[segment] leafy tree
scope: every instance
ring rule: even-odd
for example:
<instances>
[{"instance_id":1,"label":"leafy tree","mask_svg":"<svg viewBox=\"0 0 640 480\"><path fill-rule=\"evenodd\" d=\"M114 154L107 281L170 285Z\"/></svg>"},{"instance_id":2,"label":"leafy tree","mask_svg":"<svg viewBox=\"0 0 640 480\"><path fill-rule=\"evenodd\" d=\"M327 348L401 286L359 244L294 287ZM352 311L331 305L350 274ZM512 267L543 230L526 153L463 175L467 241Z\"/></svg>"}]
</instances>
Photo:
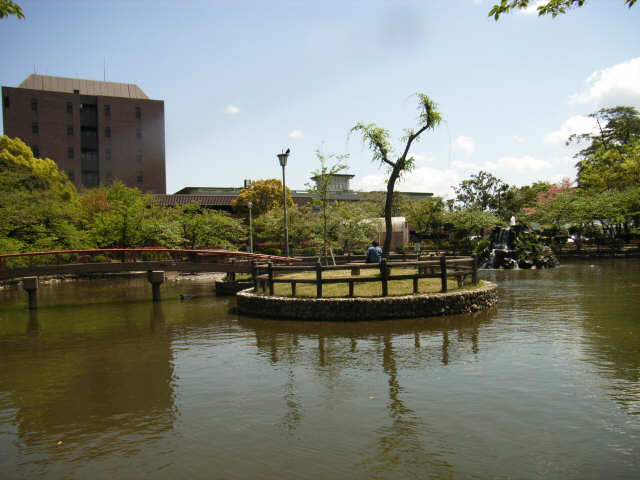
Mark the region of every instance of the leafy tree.
<instances>
[{"instance_id":1,"label":"leafy tree","mask_svg":"<svg viewBox=\"0 0 640 480\"><path fill-rule=\"evenodd\" d=\"M470 208L485 211L487 210L495 212L500 210L502 197L510 187L501 180L490 173L483 171L479 171L476 175L471 175L469 179L461 182L458 188L455 189L456 199L464 208Z\"/></svg>"},{"instance_id":2,"label":"leafy tree","mask_svg":"<svg viewBox=\"0 0 640 480\"><path fill-rule=\"evenodd\" d=\"M578 173L577 177L579 186L583 189L601 191L613 188L619 190L635 184L640 144L640 114L634 107L626 106L618 106L611 108L603 108L589 115L597 121L599 129L597 134L587 133L571 135L566 144L577 143L587 143L586 147L576 154Z\"/></svg>"},{"instance_id":3,"label":"leafy tree","mask_svg":"<svg viewBox=\"0 0 640 480\"><path fill-rule=\"evenodd\" d=\"M388 167L390 171L387 186L385 204L385 221L386 231L383 249L386 256L390 250L392 231L392 225L391 221L394 189L397 181L403 173L411 171L415 164L413 157L408 156L413 141L418 141L421 134L428 130L433 130L443 120L437 109L437 104L423 93L417 93L419 114L418 119L418 129L406 129L406 135L402 140L405 144L402 154L396 160L392 160L393 150L389 141L389 132L374 124L357 123L350 131L362 134L363 140L373 152L372 160Z\"/></svg>"},{"instance_id":4,"label":"leafy tree","mask_svg":"<svg viewBox=\"0 0 640 480\"><path fill-rule=\"evenodd\" d=\"M521 187L511 186L501 197L499 217L507 222L513 215L517 218L525 215L527 210L535 209L538 195L549 190L551 186L548 182L542 181L538 181L530 185L526 185Z\"/></svg>"},{"instance_id":5,"label":"leafy tree","mask_svg":"<svg viewBox=\"0 0 640 480\"><path fill-rule=\"evenodd\" d=\"M334 175L347 168L346 164L342 163L349 155L325 154L318 148L316 155L320 163L320 168L312 172L315 183L309 190L315 197L312 202L312 206L319 206L321 211L322 219L322 255L327 256L328 236L328 221L330 205L330 185ZM334 157L336 161L333 165L327 165Z\"/></svg>"},{"instance_id":6,"label":"leafy tree","mask_svg":"<svg viewBox=\"0 0 640 480\"><path fill-rule=\"evenodd\" d=\"M19 251L48 250L69 248L73 249L91 246L88 236L78 228L80 208L78 195L75 188L65 175L51 159L36 158L29 147L19 139L12 139L6 136L0 136L0 249L6 253Z\"/></svg>"},{"instance_id":7,"label":"leafy tree","mask_svg":"<svg viewBox=\"0 0 640 480\"><path fill-rule=\"evenodd\" d=\"M181 234L183 247L198 248L214 247L233 248L247 239L247 229L241 220L231 217L228 213L215 210L202 209L198 203L174 207L171 213Z\"/></svg>"},{"instance_id":8,"label":"leafy tree","mask_svg":"<svg viewBox=\"0 0 640 480\"><path fill-rule=\"evenodd\" d=\"M360 202L341 202L334 205L335 242L341 247L344 252L363 252L370 240L377 230L376 225L367 220L371 218L365 205Z\"/></svg>"},{"instance_id":9,"label":"leafy tree","mask_svg":"<svg viewBox=\"0 0 640 480\"><path fill-rule=\"evenodd\" d=\"M631 144L608 150L601 148L580 162L577 180L581 189L586 191L599 192L610 190L616 190L620 191L640 184L640 141L635 141Z\"/></svg>"},{"instance_id":10,"label":"leafy tree","mask_svg":"<svg viewBox=\"0 0 640 480\"><path fill-rule=\"evenodd\" d=\"M499 220L493 213L476 209L462 209L464 210L445 211L443 215L443 223L456 232L456 236L460 238L470 235L475 235L482 236L485 230L489 230L495 227Z\"/></svg>"},{"instance_id":11,"label":"leafy tree","mask_svg":"<svg viewBox=\"0 0 640 480\"><path fill-rule=\"evenodd\" d=\"M14 2L10 0L0 0L0 19L7 17L11 15L15 15L19 19L24 19L24 15L22 10L20 6Z\"/></svg>"},{"instance_id":12,"label":"leafy tree","mask_svg":"<svg viewBox=\"0 0 640 480\"><path fill-rule=\"evenodd\" d=\"M318 214L314 214L308 205L299 207L294 204L287 212L289 218L288 229L291 244L294 245L304 242L312 242L321 239L321 218ZM284 244L283 210L278 208L274 208L255 219L254 224L254 231L257 239L262 242L280 242ZM329 235L331 230L329 227Z\"/></svg>"},{"instance_id":13,"label":"leafy tree","mask_svg":"<svg viewBox=\"0 0 640 480\"><path fill-rule=\"evenodd\" d=\"M232 203L232 207L234 211L244 213L248 212L247 204L252 201L252 214L257 217L282 204L283 190L282 182L278 179L267 179L263 180L256 180L248 187L243 189L238 196ZM289 188L287 187L286 191L287 207L293 206Z\"/></svg>"},{"instance_id":14,"label":"leafy tree","mask_svg":"<svg viewBox=\"0 0 640 480\"><path fill-rule=\"evenodd\" d=\"M417 233L426 234L432 234L440 231L443 223L445 209L443 200L439 197L432 197L416 202L411 202L409 208L409 212L407 216L408 223L414 228Z\"/></svg>"},{"instance_id":15,"label":"leafy tree","mask_svg":"<svg viewBox=\"0 0 640 480\"><path fill-rule=\"evenodd\" d=\"M572 8L581 7L586 3L586 0L551 0L546 3L540 4L537 8L538 16L550 15L555 18L557 15L566 13L566 11ZM493 17L497 21L502 14L508 13L514 9L524 9L528 7L531 2L530 0L501 0L500 4L494 4L488 15ZM636 2L636 0L624 0L630 9Z\"/></svg>"}]
</instances>

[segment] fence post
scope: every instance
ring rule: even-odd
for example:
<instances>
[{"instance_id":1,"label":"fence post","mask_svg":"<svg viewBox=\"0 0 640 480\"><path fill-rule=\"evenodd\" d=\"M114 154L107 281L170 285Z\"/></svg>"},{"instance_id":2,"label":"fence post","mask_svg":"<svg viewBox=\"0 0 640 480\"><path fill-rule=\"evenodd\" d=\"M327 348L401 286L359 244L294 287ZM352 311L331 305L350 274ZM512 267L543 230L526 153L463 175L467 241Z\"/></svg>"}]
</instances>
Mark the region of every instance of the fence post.
<instances>
[{"instance_id":1,"label":"fence post","mask_svg":"<svg viewBox=\"0 0 640 480\"><path fill-rule=\"evenodd\" d=\"M447 292L447 273L446 256L443 254L440 258L441 279L442 289L441 291L444 293Z\"/></svg>"},{"instance_id":2,"label":"fence post","mask_svg":"<svg viewBox=\"0 0 640 480\"><path fill-rule=\"evenodd\" d=\"M271 260L267 263L268 273L268 277L269 295L273 296L274 294L273 272L272 264Z\"/></svg>"},{"instance_id":3,"label":"fence post","mask_svg":"<svg viewBox=\"0 0 640 480\"><path fill-rule=\"evenodd\" d=\"M322 298L322 266L320 261L318 261L315 268L316 270L316 290L317 290L316 294L317 298Z\"/></svg>"},{"instance_id":4,"label":"fence post","mask_svg":"<svg viewBox=\"0 0 640 480\"><path fill-rule=\"evenodd\" d=\"M413 293L416 294L418 293L418 277L414 277L413 280Z\"/></svg>"},{"instance_id":5,"label":"fence post","mask_svg":"<svg viewBox=\"0 0 640 480\"><path fill-rule=\"evenodd\" d=\"M296 296L296 283L297 282L293 281L291 283L291 296L294 297Z\"/></svg>"},{"instance_id":6,"label":"fence post","mask_svg":"<svg viewBox=\"0 0 640 480\"><path fill-rule=\"evenodd\" d=\"M251 264L251 275L255 290L257 292L258 287L257 282L257 274L258 276L257 267L257 261L252 259Z\"/></svg>"},{"instance_id":7,"label":"fence post","mask_svg":"<svg viewBox=\"0 0 640 480\"><path fill-rule=\"evenodd\" d=\"M388 274L388 269L387 262L385 258L384 257L381 261L380 265L380 269L382 281L382 296L385 296L384 297L388 296L388 280L387 282Z\"/></svg>"},{"instance_id":8,"label":"fence post","mask_svg":"<svg viewBox=\"0 0 640 480\"><path fill-rule=\"evenodd\" d=\"M353 297L354 295L354 281L351 279L350 278L348 282L349 290L349 297Z\"/></svg>"},{"instance_id":9,"label":"fence post","mask_svg":"<svg viewBox=\"0 0 640 480\"><path fill-rule=\"evenodd\" d=\"M478 283L478 255L474 253L473 258L472 283L475 285L479 284Z\"/></svg>"}]
</instances>

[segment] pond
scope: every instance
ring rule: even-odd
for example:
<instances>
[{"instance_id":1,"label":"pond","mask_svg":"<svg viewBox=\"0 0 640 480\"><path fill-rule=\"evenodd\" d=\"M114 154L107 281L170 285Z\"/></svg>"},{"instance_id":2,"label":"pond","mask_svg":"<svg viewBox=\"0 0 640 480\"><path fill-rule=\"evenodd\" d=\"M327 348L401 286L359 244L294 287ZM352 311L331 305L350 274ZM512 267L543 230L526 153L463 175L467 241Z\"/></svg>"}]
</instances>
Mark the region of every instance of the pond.
<instances>
[{"instance_id":1,"label":"pond","mask_svg":"<svg viewBox=\"0 0 640 480\"><path fill-rule=\"evenodd\" d=\"M636 260L593 260L564 264L552 270L484 271L482 276L499 284L499 307L476 315L358 323L301 323L241 317L233 313L234 298L216 298L209 281L170 281L163 286L163 302L152 305L150 287L144 279L76 281L40 286L38 313L26 311L26 294L18 288L0 291L0 478L229 478L520 478L636 478L640 467L640 261ZM179 293L194 297L180 302Z\"/></svg>"}]
</instances>

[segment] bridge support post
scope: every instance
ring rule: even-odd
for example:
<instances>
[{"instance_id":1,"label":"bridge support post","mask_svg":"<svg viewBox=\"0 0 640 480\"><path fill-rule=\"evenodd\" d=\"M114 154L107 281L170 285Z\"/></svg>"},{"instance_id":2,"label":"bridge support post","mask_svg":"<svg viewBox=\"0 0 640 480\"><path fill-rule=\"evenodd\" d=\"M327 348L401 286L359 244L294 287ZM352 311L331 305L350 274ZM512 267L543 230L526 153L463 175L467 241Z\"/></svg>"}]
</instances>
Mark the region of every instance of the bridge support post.
<instances>
[{"instance_id":1,"label":"bridge support post","mask_svg":"<svg viewBox=\"0 0 640 480\"><path fill-rule=\"evenodd\" d=\"M29 310L37 310L37 297L38 281L38 277L25 277L23 280L23 286L24 290L28 292L28 306Z\"/></svg>"},{"instance_id":2,"label":"bridge support post","mask_svg":"<svg viewBox=\"0 0 640 480\"><path fill-rule=\"evenodd\" d=\"M153 302L160 302L161 300L160 289L160 285L164 282L165 278L165 271L148 271L148 279L152 286L152 294Z\"/></svg>"}]
</instances>

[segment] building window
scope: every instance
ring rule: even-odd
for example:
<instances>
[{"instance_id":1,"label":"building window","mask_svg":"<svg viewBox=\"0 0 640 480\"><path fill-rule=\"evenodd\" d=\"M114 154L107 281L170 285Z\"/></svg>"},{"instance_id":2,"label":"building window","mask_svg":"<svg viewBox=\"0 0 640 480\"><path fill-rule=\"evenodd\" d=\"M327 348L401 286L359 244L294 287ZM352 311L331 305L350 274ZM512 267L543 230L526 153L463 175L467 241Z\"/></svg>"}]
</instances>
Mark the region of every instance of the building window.
<instances>
[{"instance_id":1,"label":"building window","mask_svg":"<svg viewBox=\"0 0 640 480\"><path fill-rule=\"evenodd\" d=\"M105 131L104 131L106 139L107 138L111 138L111 128L109 127L105 127Z\"/></svg>"},{"instance_id":2,"label":"building window","mask_svg":"<svg viewBox=\"0 0 640 480\"><path fill-rule=\"evenodd\" d=\"M35 145L31 147L32 151L34 157L39 158L40 156L40 154L39 147Z\"/></svg>"},{"instance_id":3,"label":"building window","mask_svg":"<svg viewBox=\"0 0 640 480\"><path fill-rule=\"evenodd\" d=\"M69 147L68 149L67 156L70 160L74 159L74 149L73 147Z\"/></svg>"},{"instance_id":4,"label":"building window","mask_svg":"<svg viewBox=\"0 0 640 480\"><path fill-rule=\"evenodd\" d=\"M142 118L141 117L141 109L140 107L136 107L135 110L135 117L138 119Z\"/></svg>"},{"instance_id":5,"label":"building window","mask_svg":"<svg viewBox=\"0 0 640 480\"><path fill-rule=\"evenodd\" d=\"M67 125L67 135L69 136L73 136L74 132L73 131L73 126L71 125Z\"/></svg>"},{"instance_id":6,"label":"building window","mask_svg":"<svg viewBox=\"0 0 640 480\"><path fill-rule=\"evenodd\" d=\"M111 150L110 148L106 148L105 151L105 160L111 160Z\"/></svg>"},{"instance_id":7,"label":"building window","mask_svg":"<svg viewBox=\"0 0 640 480\"><path fill-rule=\"evenodd\" d=\"M136 160L138 163L142 163L143 161L143 155L141 151L138 151L136 155Z\"/></svg>"},{"instance_id":8,"label":"building window","mask_svg":"<svg viewBox=\"0 0 640 480\"><path fill-rule=\"evenodd\" d=\"M38 109L38 103L36 99L32 99L31 102L31 110L33 111L37 111Z\"/></svg>"},{"instance_id":9,"label":"building window","mask_svg":"<svg viewBox=\"0 0 640 480\"><path fill-rule=\"evenodd\" d=\"M68 175L69 180L73 182L75 179L75 172L72 170L67 172L67 177Z\"/></svg>"},{"instance_id":10,"label":"building window","mask_svg":"<svg viewBox=\"0 0 640 480\"><path fill-rule=\"evenodd\" d=\"M142 171L138 171L136 177L137 184L141 185L143 182L143 173Z\"/></svg>"},{"instance_id":11,"label":"building window","mask_svg":"<svg viewBox=\"0 0 640 480\"><path fill-rule=\"evenodd\" d=\"M74 89L73 93L75 94L79 94L81 92L77 89Z\"/></svg>"},{"instance_id":12,"label":"building window","mask_svg":"<svg viewBox=\"0 0 640 480\"><path fill-rule=\"evenodd\" d=\"M109 104L105 104L104 107L104 113L105 117L110 117L111 113L110 105Z\"/></svg>"},{"instance_id":13,"label":"building window","mask_svg":"<svg viewBox=\"0 0 640 480\"><path fill-rule=\"evenodd\" d=\"M39 133L39 126L37 122L33 122L32 125L32 133L37 134Z\"/></svg>"},{"instance_id":14,"label":"building window","mask_svg":"<svg viewBox=\"0 0 640 480\"><path fill-rule=\"evenodd\" d=\"M142 137L142 132L141 128L136 128L136 137L137 139L141 139Z\"/></svg>"},{"instance_id":15,"label":"building window","mask_svg":"<svg viewBox=\"0 0 640 480\"><path fill-rule=\"evenodd\" d=\"M72 102L67 102L67 105L66 110L68 114L74 113L73 112L73 106Z\"/></svg>"},{"instance_id":16,"label":"building window","mask_svg":"<svg viewBox=\"0 0 640 480\"><path fill-rule=\"evenodd\" d=\"M10 106L10 98L9 96L5 96L4 99L4 106L5 108L9 108Z\"/></svg>"}]
</instances>

